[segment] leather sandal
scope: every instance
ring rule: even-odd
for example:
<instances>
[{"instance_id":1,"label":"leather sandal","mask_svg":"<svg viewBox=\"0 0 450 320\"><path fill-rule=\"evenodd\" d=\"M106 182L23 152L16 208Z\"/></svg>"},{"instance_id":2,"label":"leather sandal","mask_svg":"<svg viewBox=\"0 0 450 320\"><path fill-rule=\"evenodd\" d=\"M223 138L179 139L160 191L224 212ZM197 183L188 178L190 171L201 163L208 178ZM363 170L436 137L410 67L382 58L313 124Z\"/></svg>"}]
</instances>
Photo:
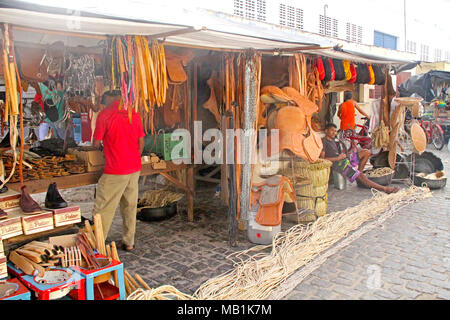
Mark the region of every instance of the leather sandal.
<instances>
[{"instance_id":1,"label":"leather sandal","mask_svg":"<svg viewBox=\"0 0 450 320\"><path fill-rule=\"evenodd\" d=\"M125 242L120 242L119 245L119 249L129 252L135 251L133 250L137 247L134 246L129 246L124 243ZM131 249L129 248L131 247Z\"/></svg>"}]
</instances>

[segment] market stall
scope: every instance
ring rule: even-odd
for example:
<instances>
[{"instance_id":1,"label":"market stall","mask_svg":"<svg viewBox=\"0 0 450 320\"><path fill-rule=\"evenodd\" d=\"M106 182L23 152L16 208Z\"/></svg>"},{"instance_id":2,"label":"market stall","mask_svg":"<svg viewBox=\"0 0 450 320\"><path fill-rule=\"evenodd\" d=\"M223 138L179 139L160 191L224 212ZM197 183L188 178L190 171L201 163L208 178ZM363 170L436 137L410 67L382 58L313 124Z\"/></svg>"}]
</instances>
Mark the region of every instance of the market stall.
<instances>
[{"instance_id":1,"label":"market stall","mask_svg":"<svg viewBox=\"0 0 450 320\"><path fill-rule=\"evenodd\" d=\"M131 19L108 19L93 15L80 17L82 25L76 29L68 27L64 14L35 12L16 9L0 9L0 16L6 22L3 26L3 74L6 91L2 117L2 129L8 129L10 146L3 153L4 183L12 193L3 203L12 203L6 211L23 209L19 202L22 196L17 192L25 185L31 198L33 193L44 192L54 182L61 189L96 184L102 172L103 163L102 152L90 147L98 113L106 107L101 95L108 90L120 90L122 109L139 112L146 136L141 176L160 175L187 195L188 221L194 221L195 180L220 184L221 201L228 205L229 243L234 246L239 227L247 229L248 238L256 243L269 244L279 230L283 216L292 216L296 223L308 223L327 213L327 194L331 163L319 158L323 147L320 135L324 125L333 118L337 92L357 90L357 84L376 84L385 87L378 118L389 126L389 65L398 62L359 56L311 43L299 43L298 39L280 36L279 40L251 35L252 30L237 34L211 29L144 22ZM85 288L85 298L105 299L122 298L140 287L148 289L148 285L126 274L113 244L106 245L99 224L99 216L94 216L92 225L86 220L84 227L68 237L27 244L17 249L8 265L9 271L23 277L33 291L40 292L40 288L27 277L37 272L41 276L52 267L68 268L79 276L74 283L68 283L72 298L81 299L80 286ZM39 144L28 146L24 128L39 125L43 121L53 124L53 140L43 140ZM39 217L49 225L33 233L48 236L47 232L55 228L55 215L65 213L55 211L35 213L29 217ZM96 288L94 278L111 272L116 289ZM279 129L279 138L274 149L270 149L272 136L258 136L258 129ZM29 218L10 215L18 229ZM226 138L226 131L243 129L245 134ZM175 140L177 129L185 129L186 138ZM40 29L36 29L32 20L38 18L43 21ZM35 91L29 102L23 99L24 93ZM204 161L206 152L211 155L213 161ZM104 296L109 289L115 293ZM81 220L69 220L69 225ZM214 136L209 129L217 129ZM32 239L21 238L22 243Z\"/></svg>"}]
</instances>

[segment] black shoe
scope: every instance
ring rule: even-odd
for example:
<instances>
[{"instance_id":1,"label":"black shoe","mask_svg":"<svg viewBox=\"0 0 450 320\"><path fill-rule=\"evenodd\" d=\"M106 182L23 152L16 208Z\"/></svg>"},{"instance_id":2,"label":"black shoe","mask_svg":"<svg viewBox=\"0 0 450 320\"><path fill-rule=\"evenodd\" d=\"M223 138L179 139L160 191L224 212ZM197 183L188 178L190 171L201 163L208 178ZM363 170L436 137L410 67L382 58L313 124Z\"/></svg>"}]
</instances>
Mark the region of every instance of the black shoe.
<instances>
[{"instance_id":1,"label":"black shoe","mask_svg":"<svg viewBox=\"0 0 450 320\"><path fill-rule=\"evenodd\" d=\"M7 186L6 185L4 186L0 189L0 194L7 192L9 190Z\"/></svg>"},{"instance_id":2,"label":"black shoe","mask_svg":"<svg viewBox=\"0 0 450 320\"><path fill-rule=\"evenodd\" d=\"M51 209L59 209L64 208L68 206L67 202L64 200L57 189L56 183L54 182L49 185L45 200L45 207Z\"/></svg>"}]
</instances>

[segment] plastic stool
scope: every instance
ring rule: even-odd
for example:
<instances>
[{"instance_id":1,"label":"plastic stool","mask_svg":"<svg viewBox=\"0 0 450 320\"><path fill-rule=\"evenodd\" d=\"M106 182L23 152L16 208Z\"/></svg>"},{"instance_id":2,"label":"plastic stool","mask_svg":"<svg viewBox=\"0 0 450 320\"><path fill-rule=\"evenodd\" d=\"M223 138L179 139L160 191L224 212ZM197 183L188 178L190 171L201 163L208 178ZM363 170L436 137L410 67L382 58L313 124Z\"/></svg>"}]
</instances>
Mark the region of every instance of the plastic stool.
<instances>
[{"instance_id":1,"label":"plastic stool","mask_svg":"<svg viewBox=\"0 0 450 320\"><path fill-rule=\"evenodd\" d=\"M24 273L21 269L16 268L12 262L8 261L7 264L7 269L9 274L13 276L18 277L25 274Z\"/></svg>"},{"instance_id":2,"label":"plastic stool","mask_svg":"<svg viewBox=\"0 0 450 320\"><path fill-rule=\"evenodd\" d=\"M66 281L58 283L52 284L42 284L35 281L35 276L32 276L24 274L20 275L19 278L23 283L27 287L34 292L38 300L53 300L56 298L52 297L59 291L67 289L72 288L69 293L72 298L78 300L85 300L85 279L76 272L68 268L52 267L51 266L50 270L61 270L67 272L71 274L70 278Z\"/></svg>"},{"instance_id":3,"label":"plastic stool","mask_svg":"<svg viewBox=\"0 0 450 320\"><path fill-rule=\"evenodd\" d=\"M112 300L118 298L121 300L125 300L125 291L124 280L123 263L117 261L111 258L111 263L103 268L91 270L86 269L75 266L71 267L71 269L79 273L85 280L85 294L86 300L99 300L101 299L96 299L94 289L94 278L101 275L114 271L118 271L117 272L118 283L114 285L118 286L119 294L114 294L104 299L105 300ZM107 259L109 258L100 254L95 254L95 258L102 258ZM111 291L111 287L114 287L117 291L117 287L107 284L104 285L107 286L108 291Z\"/></svg>"},{"instance_id":4,"label":"plastic stool","mask_svg":"<svg viewBox=\"0 0 450 320\"><path fill-rule=\"evenodd\" d=\"M31 298L31 294L29 290L16 278L11 279L5 281L9 283L17 285L17 290L12 294L6 297L0 298L0 300L30 300Z\"/></svg>"}]
</instances>

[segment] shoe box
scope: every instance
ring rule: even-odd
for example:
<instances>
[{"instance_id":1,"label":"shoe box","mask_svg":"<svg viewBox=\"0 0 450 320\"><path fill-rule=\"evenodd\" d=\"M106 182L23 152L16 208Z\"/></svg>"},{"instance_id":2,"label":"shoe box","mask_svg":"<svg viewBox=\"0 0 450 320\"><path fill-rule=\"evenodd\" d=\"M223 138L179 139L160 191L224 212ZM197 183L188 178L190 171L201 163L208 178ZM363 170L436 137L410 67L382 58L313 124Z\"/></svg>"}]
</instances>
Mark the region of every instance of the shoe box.
<instances>
[{"instance_id":1,"label":"shoe box","mask_svg":"<svg viewBox=\"0 0 450 320\"><path fill-rule=\"evenodd\" d=\"M7 192L0 194L0 208L4 210L8 210L7 209L19 207L19 205L20 193L10 189Z\"/></svg>"},{"instance_id":2,"label":"shoe box","mask_svg":"<svg viewBox=\"0 0 450 320\"><path fill-rule=\"evenodd\" d=\"M8 216L7 220L11 219L12 220L19 218L21 223L22 230L24 235L28 235L50 230L54 229L53 212L49 211L43 209L41 212L30 215L31 214L26 214L19 208L15 208L13 209L7 210Z\"/></svg>"},{"instance_id":3,"label":"shoe box","mask_svg":"<svg viewBox=\"0 0 450 320\"><path fill-rule=\"evenodd\" d=\"M60 209L46 209L53 213L54 225L56 227L58 227L77 223L81 222L81 211L79 206L71 206L73 207L68 207Z\"/></svg>"},{"instance_id":4,"label":"shoe box","mask_svg":"<svg viewBox=\"0 0 450 320\"><path fill-rule=\"evenodd\" d=\"M0 279L7 277L7 262L6 258L4 254L4 250L2 238L1 233L0 236Z\"/></svg>"},{"instance_id":5,"label":"shoe box","mask_svg":"<svg viewBox=\"0 0 450 320\"><path fill-rule=\"evenodd\" d=\"M76 156L78 160L82 161L86 164L87 172L91 172L100 171L104 168L105 160L103 152L95 149L90 149L86 147L82 149L69 148L68 153Z\"/></svg>"}]
</instances>

